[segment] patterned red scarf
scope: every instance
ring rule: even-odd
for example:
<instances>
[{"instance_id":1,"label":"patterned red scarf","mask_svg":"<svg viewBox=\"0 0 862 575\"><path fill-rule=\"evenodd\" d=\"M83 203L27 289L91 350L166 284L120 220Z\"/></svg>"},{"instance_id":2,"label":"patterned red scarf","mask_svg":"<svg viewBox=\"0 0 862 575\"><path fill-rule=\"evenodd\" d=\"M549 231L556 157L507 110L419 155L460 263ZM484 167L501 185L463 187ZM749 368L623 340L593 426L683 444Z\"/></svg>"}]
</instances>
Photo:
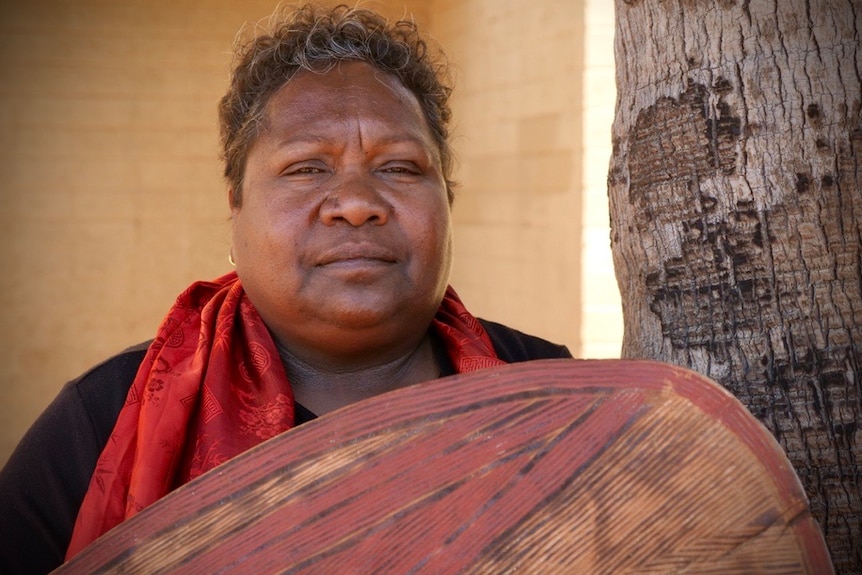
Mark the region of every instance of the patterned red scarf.
<instances>
[{"instance_id":1,"label":"patterned red scarf","mask_svg":"<svg viewBox=\"0 0 862 575\"><path fill-rule=\"evenodd\" d=\"M164 320L134 380L110 438L99 459L81 507L66 556L68 560L102 534L186 482L293 426L294 399L282 362L268 330L249 301L235 273L230 273L212 282L197 282L181 294ZM468 312L450 286L433 321L455 370L461 374L504 363L498 358L482 325Z\"/></svg>"}]
</instances>

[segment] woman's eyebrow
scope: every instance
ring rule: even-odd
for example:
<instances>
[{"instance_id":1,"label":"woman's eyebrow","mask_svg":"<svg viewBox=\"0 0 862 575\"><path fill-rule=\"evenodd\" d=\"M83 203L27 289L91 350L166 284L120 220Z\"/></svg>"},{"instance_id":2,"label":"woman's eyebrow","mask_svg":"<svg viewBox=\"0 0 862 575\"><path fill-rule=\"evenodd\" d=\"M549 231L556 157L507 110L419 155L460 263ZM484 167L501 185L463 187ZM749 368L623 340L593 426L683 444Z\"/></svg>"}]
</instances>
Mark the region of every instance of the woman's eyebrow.
<instances>
[{"instance_id":1,"label":"woman's eyebrow","mask_svg":"<svg viewBox=\"0 0 862 575\"><path fill-rule=\"evenodd\" d=\"M301 145L309 145L328 144L338 140L337 139L304 132L295 133L287 134L277 140L276 145L280 148Z\"/></svg>"},{"instance_id":2,"label":"woman's eyebrow","mask_svg":"<svg viewBox=\"0 0 862 575\"><path fill-rule=\"evenodd\" d=\"M373 140L377 143L386 145L391 144L403 144L401 143L414 144L426 148L434 147L431 140L420 135L409 132L404 132L380 137Z\"/></svg>"},{"instance_id":3,"label":"woman's eyebrow","mask_svg":"<svg viewBox=\"0 0 862 575\"><path fill-rule=\"evenodd\" d=\"M286 134L276 140L275 146L279 149L301 148L305 147L338 145L346 143L343 138L326 136L318 134L298 132L291 134ZM418 134L411 133L411 130L372 137L370 140L374 146L386 146L405 145L431 151L435 148L431 139ZM367 137L363 137L363 141L369 141Z\"/></svg>"}]
</instances>

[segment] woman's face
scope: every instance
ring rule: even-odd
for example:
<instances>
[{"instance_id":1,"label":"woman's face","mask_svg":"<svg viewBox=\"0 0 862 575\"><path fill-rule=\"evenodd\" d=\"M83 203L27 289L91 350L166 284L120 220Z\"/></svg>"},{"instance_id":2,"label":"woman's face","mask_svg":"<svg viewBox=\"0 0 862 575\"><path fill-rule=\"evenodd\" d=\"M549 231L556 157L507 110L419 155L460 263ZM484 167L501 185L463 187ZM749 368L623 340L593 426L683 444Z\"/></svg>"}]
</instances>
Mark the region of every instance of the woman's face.
<instances>
[{"instance_id":1,"label":"woman's face","mask_svg":"<svg viewBox=\"0 0 862 575\"><path fill-rule=\"evenodd\" d=\"M259 136L248 152L241 207L232 209L233 252L239 276L250 299L278 341L300 357L359 361L382 352L396 357L421 341L446 289L451 263L451 228L450 213L439 154L416 98L397 79L365 63L349 62L322 74L301 71L271 97Z\"/></svg>"}]
</instances>

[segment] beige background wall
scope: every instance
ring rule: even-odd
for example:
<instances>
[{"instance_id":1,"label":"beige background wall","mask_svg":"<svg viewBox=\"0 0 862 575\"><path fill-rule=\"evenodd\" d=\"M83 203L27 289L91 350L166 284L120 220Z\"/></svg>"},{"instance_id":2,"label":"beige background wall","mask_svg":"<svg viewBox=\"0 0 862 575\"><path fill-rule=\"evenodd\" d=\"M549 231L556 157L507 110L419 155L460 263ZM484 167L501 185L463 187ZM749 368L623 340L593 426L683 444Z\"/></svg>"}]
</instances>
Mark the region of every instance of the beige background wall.
<instances>
[{"instance_id":1,"label":"beige background wall","mask_svg":"<svg viewBox=\"0 0 862 575\"><path fill-rule=\"evenodd\" d=\"M457 145L461 164L458 176L462 186L455 205L456 255L453 284L477 314L492 317L521 330L566 343L577 351L581 344L578 323L581 300L578 288L580 273L579 237L582 201L579 192L582 169L581 116L579 108L582 93L584 2L553 0L531 3L528 10L521 0L470 2L458 0L437 0L432 18L434 30L461 72L455 98Z\"/></svg>"},{"instance_id":2,"label":"beige background wall","mask_svg":"<svg viewBox=\"0 0 862 575\"><path fill-rule=\"evenodd\" d=\"M63 383L114 352L151 337L174 297L192 280L212 277L228 271L228 211L219 164L215 105L226 85L232 43L237 29L270 14L275 2L258 0L178 1L156 0L0 0L0 235L6 259L0 282L0 464ZM613 17L609 2L560 0L434 0L406 2L364 2L396 17L410 13L440 41L458 71L453 103L460 186L455 206L456 260L452 281L473 312L568 345L577 356L617 356L621 329L607 241L606 173L613 102L611 44Z\"/></svg>"}]
</instances>

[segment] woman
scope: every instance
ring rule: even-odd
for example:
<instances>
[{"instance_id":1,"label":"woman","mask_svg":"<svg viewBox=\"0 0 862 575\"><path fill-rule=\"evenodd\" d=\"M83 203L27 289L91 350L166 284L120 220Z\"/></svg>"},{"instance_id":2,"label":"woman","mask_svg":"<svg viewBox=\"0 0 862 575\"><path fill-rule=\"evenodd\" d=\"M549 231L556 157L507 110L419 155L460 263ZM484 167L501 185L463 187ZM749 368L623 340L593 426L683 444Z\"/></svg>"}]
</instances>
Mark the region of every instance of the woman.
<instances>
[{"instance_id":1,"label":"woman","mask_svg":"<svg viewBox=\"0 0 862 575\"><path fill-rule=\"evenodd\" d=\"M452 164L447 131L449 89L412 23L390 24L370 11L339 7L328 11L306 6L243 48L219 111L233 234L231 257L237 271L211 282L197 282L180 295L152 342L125 351L69 383L24 438L0 476L3 565L12 572L45 572L76 553L98 536L182 484L264 440L315 417L364 398L410 384L508 362L571 356L562 347L471 316L448 284L452 253Z\"/></svg>"}]
</instances>

